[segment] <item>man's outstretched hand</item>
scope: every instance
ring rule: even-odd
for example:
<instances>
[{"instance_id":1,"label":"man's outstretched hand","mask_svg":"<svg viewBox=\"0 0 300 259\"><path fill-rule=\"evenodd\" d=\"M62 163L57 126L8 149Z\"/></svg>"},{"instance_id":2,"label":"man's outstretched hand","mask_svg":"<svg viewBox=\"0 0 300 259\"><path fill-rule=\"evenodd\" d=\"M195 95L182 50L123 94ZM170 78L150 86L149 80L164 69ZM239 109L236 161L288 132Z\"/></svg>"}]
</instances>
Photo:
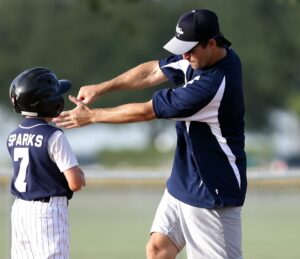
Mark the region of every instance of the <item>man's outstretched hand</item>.
<instances>
[{"instance_id":1,"label":"man's outstretched hand","mask_svg":"<svg viewBox=\"0 0 300 259\"><path fill-rule=\"evenodd\" d=\"M90 108L86 106L83 102L76 98L76 97L69 95L69 100L75 104L76 106L73 110L65 111L63 111L58 117L51 119L53 120L51 121L55 123L57 127L61 127L69 129L70 128L75 128L85 126L92 123L92 112Z\"/></svg>"}]
</instances>

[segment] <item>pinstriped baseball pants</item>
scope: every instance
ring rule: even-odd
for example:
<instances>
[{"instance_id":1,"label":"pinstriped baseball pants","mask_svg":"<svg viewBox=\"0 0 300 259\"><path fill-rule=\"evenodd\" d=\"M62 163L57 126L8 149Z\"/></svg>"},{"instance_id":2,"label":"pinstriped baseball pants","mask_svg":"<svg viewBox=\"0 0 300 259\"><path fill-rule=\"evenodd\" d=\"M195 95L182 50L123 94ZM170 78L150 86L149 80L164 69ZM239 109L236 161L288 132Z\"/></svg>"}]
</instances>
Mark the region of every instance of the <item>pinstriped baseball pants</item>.
<instances>
[{"instance_id":1,"label":"pinstriped baseball pants","mask_svg":"<svg viewBox=\"0 0 300 259\"><path fill-rule=\"evenodd\" d=\"M12 207L11 216L11 224L12 228L11 235L11 259L65 259L69 258L69 234L68 211L67 209L68 201L66 197L51 197L49 203L37 201L27 201L19 199L16 199Z\"/></svg>"}]
</instances>

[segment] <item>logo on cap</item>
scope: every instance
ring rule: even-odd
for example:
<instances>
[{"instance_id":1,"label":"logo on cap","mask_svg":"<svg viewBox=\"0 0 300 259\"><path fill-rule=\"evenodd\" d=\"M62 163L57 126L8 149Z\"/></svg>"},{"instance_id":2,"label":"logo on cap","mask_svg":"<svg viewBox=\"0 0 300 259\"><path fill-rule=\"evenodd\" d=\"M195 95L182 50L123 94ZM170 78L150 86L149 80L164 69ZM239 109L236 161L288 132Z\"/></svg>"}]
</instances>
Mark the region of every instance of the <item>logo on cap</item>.
<instances>
[{"instance_id":1,"label":"logo on cap","mask_svg":"<svg viewBox=\"0 0 300 259\"><path fill-rule=\"evenodd\" d=\"M177 37L179 37L185 33L183 31L178 25L177 23L176 28L176 33Z\"/></svg>"}]
</instances>

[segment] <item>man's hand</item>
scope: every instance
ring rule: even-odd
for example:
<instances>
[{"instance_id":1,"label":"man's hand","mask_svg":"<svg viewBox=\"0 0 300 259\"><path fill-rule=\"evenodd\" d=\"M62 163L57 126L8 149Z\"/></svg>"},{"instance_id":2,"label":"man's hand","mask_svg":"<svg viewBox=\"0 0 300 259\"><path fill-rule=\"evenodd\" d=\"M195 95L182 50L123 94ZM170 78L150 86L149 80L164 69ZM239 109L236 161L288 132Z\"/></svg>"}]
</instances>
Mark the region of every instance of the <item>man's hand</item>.
<instances>
[{"instance_id":1,"label":"man's hand","mask_svg":"<svg viewBox=\"0 0 300 259\"><path fill-rule=\"evenodd\" d=\"M57 117L52 119L52 123L53 121L58 127L69 128L75 128L84 126L88 125L92 123L92 112L90 108L88 107L82 102L76 98L70 95L69 97L70 101L77 105L77 107L72 110L68 111L64 111Z\"/></svg>"},{"instance_id":2,"label":"man's hand","mask_svg":"<svg viewBox=\"0 0 300 259\"><path fill-rule=\"evenodd\" d=\"M78 94L77 99L83 103L85 104L89 104L95 101L100 94L98 90L102 88L98 85L88 85L86 86L82 86L79 91Z\"/></svg>"}]
</instances>

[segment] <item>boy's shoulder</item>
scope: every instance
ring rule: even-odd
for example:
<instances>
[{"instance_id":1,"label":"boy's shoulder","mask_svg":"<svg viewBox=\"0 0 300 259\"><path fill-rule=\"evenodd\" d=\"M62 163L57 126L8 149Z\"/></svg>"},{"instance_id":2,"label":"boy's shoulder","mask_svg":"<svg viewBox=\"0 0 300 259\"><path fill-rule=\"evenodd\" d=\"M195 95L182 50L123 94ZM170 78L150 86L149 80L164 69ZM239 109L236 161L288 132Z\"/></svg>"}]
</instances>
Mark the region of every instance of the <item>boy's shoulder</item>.
<instances>
[{"instance_id":1,"label":"boy's shoulder","mask_svg":"<svg viewBox=\"0 0 300 259\"><path fill-rule=\"evenodd\" d=\"M62 129L57 127L54 125L50 124L43 120L37 119L31 120L25 119L19 123L18 127L17 127L10 132L8 136L14 135L25 134L41 134L47 136L48 134L49 138L53 133L58 131L59 132L64 133Z\"/></svg>"}]
</instances>

